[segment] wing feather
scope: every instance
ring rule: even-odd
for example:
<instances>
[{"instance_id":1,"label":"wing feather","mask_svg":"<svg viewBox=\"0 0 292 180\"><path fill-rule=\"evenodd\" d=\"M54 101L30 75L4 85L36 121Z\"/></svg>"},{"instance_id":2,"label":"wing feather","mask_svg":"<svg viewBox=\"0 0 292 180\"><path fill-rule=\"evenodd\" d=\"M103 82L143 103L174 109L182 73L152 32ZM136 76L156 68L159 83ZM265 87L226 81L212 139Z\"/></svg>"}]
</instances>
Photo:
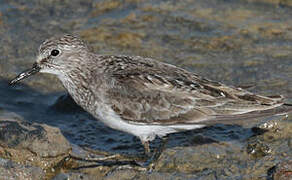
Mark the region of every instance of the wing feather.
<instances>
[{"instance_id":1,"label":"wing feather","mask_svg":"<svg viewBox=\"0 0 292 180\"><path fill-rule=\"evenodd\" d=\"M258 112L273 108L282 105L283 97L281 96L267 97L254 94L240 88L229 87L223 84L205 79L197 75L171 65L166 64L150 59L143 59L143 63L139 63L141 60L137 57L133 58L125 56L126 60L131 62L131 66L128 67L118 68L111 72L111 77L110 81L114 82L115 86L108 89L107 92L108 102L116 113L120 115L122 119L130 123L139 124L143 123L168 125L175 124L188 124L208 122L219 117L222 119L234 119L238 116L240 117L244 114L256 111ZM121 67L126 65L122 63Z\"/></svg>"}]
</instances>

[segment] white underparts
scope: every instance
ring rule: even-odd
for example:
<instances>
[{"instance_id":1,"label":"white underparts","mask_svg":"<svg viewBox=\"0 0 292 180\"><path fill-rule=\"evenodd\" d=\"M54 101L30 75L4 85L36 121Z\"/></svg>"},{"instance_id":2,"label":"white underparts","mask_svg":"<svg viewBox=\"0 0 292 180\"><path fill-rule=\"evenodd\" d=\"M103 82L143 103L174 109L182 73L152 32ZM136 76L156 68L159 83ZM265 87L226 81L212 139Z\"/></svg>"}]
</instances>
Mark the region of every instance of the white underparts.
<instances>
[{"instance_id":1,"label":"white underparts","mask_svg":"<svg viewBox=\"0 0 292 180\"><path fill-rule=\"evenodd\" d=\"M193 124L171 125L156 125L138 124L134 124L128 123L120 118L111 108L104 104L102 105L100 104L96 106L100 106L96 109L95 115L96 114L98 119L100 119L103 123L112 128L115 129L132 134L140 138L141 141L149 141L154 140L156 136L162 137L168 135L166 134L182 131L190 130L204 127L204 125Z\"/></svg>"}]
</instances>

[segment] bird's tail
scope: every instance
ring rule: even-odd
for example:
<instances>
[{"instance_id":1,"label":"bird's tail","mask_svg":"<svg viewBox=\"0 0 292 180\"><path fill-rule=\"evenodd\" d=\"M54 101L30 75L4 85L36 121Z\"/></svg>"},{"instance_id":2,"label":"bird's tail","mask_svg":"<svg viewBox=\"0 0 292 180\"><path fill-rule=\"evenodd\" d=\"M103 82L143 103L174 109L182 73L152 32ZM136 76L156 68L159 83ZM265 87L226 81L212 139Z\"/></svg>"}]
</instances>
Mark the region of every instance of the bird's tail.
<instances>
[{"instance_id":1,"label":"bird's tail","mask_svg":"<svg viewBox=\"0 0 292 180\"><path fill-rule=\"evenodd\" d=\"M240 122L245 123L248 121L254 121L254 118L260 118L272 116L282 116L287 115L292 112L292 104L289 104L285 103L280 106L273 108L265 110L255 111L249 112L249 113L233 115L218 115L211 119L203 123L206 124L213 124L218 123L231 124L235 124L239 123L240 125Z\"/></svg>"}]
</instances>

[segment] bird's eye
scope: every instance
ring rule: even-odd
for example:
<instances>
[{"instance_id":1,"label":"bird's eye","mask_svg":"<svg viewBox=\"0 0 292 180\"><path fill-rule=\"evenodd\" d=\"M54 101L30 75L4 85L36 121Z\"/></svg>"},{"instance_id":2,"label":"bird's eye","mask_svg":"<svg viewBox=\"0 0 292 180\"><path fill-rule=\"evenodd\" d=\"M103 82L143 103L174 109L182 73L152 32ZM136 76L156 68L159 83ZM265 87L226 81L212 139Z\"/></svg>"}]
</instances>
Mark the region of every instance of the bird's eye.
<instances>
[{"instance_id":1,"label":"bird's eye","mask_svg":"<svg viewBox=\"0 0 292 180\"><path fill-rule=\"evenodd\" d=\"M51 55L53 56L57 56L60 52L61 51L55 49L51 51Z\"/></svg>"}]
</instances>

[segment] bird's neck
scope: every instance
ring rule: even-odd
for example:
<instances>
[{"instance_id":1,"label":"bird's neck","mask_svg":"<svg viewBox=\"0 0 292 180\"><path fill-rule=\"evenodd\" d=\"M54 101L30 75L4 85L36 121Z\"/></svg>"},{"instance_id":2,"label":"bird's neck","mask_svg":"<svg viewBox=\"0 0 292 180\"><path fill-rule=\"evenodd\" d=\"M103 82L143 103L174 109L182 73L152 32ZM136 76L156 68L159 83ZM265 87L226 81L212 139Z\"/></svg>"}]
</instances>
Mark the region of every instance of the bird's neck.
<instances>
[{"instance_id":1,"label":"bird's neck","mask_svg":"<svg viewBox=\"0 0 292 180\"><path fill-rule=\"evenodd\" d=\"M88 105L87 104L89 103L89 99L91 95L90 93L89 86L89 85L91 77L90 71L85 67L78 66L66 71L66 73L58 76L58 77L62 83L65 88L69 93L76 103L83 107Z\"/></svg>"},{"instance_id":2,"label":"bird's neck","mask_svg":"<svg viewBox=\"0 0 292 180\"><path fill-rule=\"evenodd\" d=\"M66 70L64 74L59 76L59 78L64 86L75 101L78 104L83 107L90 107L90 103L94 103L95 102L91 99L95 99L100 97L96 97L96 94L102 96L102 93L98 93L99 90L103 80L102 75L103 77L103 71L104 70L100 69L100 64L96 61L94 60L97 59L93 56L91 57L85 57L87 61L83 61L71 68ZM94 93L93 95L92 89L94 89ZM87 109L85 109L89 111L91 110ZM86 54L89 55L91 54Z\"/></svg>"}]
</instances>

